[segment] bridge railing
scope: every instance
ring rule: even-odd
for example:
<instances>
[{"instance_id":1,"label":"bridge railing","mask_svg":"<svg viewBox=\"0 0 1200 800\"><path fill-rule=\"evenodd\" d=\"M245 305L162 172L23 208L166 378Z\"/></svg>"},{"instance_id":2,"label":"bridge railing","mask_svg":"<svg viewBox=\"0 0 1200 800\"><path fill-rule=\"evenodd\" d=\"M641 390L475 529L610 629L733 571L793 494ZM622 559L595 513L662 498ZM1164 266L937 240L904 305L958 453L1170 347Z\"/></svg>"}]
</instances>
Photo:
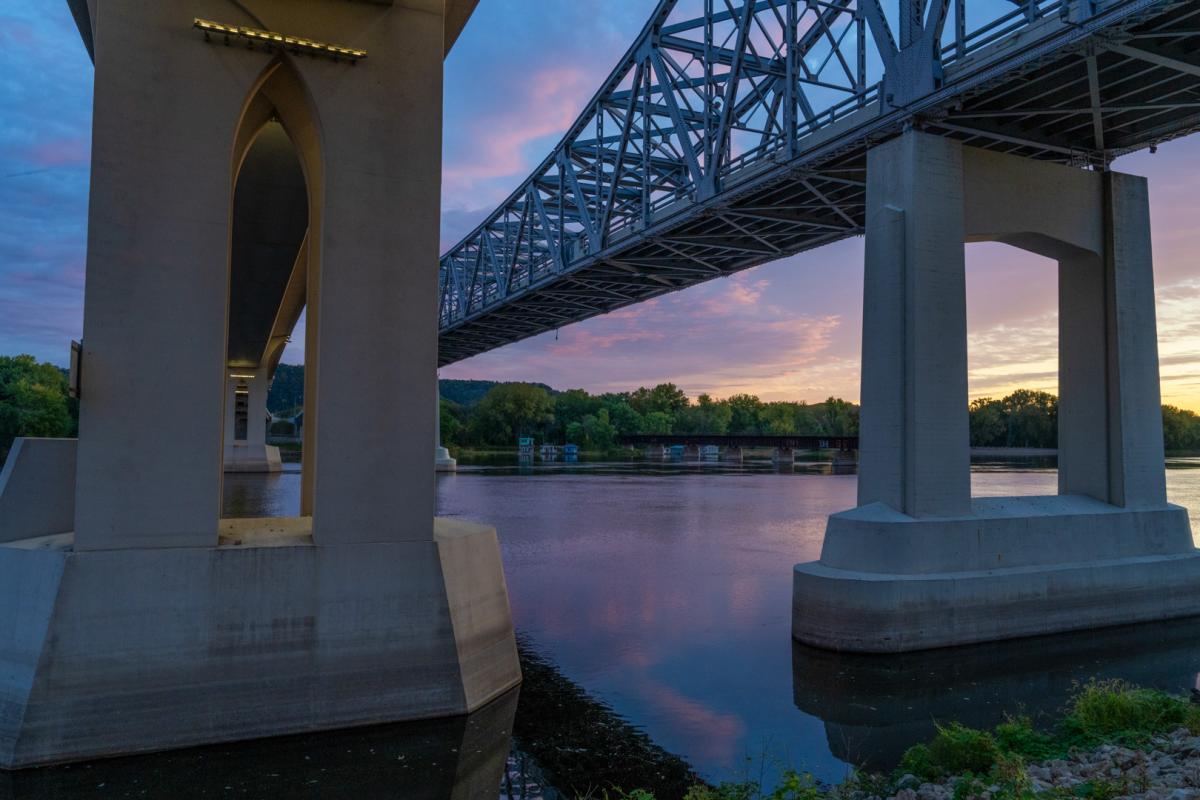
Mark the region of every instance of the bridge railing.
<instances>
[{"instance_id":1,"label":"bridge railing","mask_svg":"<svg viewBox=\"0 0 1200 800\"><path fill-rule=\"evenodd\" d=\"M439 268L439 321L442 331L484 314L587 264L662 220L715 197L760 170L798 156L829 127L851 115L903 107L939 86L945 67L1066 9L1065 3L1085 0L833 0L661 0L644 29L550 155L487 219L441 258ZM594 285L586 289L599 307L622 301L619 290ZM654 265L616 264L636 278Z\"/></svg>"}]
</instances>

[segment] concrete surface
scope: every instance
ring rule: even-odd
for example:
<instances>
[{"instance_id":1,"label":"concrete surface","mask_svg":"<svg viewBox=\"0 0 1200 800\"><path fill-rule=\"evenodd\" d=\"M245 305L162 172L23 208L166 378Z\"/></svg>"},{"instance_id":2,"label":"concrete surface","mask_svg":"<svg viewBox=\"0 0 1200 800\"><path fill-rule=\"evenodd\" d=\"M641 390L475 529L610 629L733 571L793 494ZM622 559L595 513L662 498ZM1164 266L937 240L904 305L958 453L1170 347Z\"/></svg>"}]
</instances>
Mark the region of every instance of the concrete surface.
<instances>
[{"instance_id":1,"label":"concrete surface","mask_svg":"<svg viewBox=\"0 0 1200 800\"><path fill-rule=\"evenodd\" d=\"M321 547L313 544L308 520L227 521L217 547L76 551L69 536L0 545L0 660L0 766L7 768L381 722L463 714L477 709L519 683L520 674L495 530L450 519L437 519L434 541L381 542Z\"/></svg>"},{"instance_id":2,"label":"concrete surface","mask_svg":"<svg viewBox=\"0 0 1200 800\"><path fill-rule=\"evenodd\" d=\"M915 516L967 513L970 504L968 418L962 146L955 141L916 132L892 140L868 152L868 161L858 504L881 502Z\"/></svg>"},{"instance_id":3,"label":"concrete surface","mask_svg":"<svg viewBox=\"0 0 1200 800\"><path fill-rule=\"evenodd\" d=\"M75 496L76 439L62 439L17 437L0 472L0 543L70 531L73 527Z\"/></svg>"},{"instance_id":4,"label":"concrete surface","mask_svg":"<svg viewBox=\"0 0 1200 800\"><path fill-rule=\"evenodd\" d=\"M75 525L78 550L135 547L211 547L220 506L230 275L231 207L242 158L265 123L274 118L282 125L303 166L310 212L306 261L306 415L302 511L314 517L314 533L320 543L433 539L434 478L424 459L397 460L393 454L434 436L426 410L435 401L436 274L414 266L437 262L441 151L441 78L446 41L442 1L380 4L297 4L288 0L165 2L102 0L104 24L91 26L96 63L79 453ZM357 66L208 42L188 24L195 15L365 48L370 56ZM178 441L181 419L192 433L187 447L163 448L162 441ZM454 3L459 27L471 3Z\"/></svg>"},{"instance_id":5,"label":"concrete surface","mask_svg":"<svg viewBox=\"0 0 1200 800\"><path fill-rule=\"evenodd\" d=\"M906 651L1200 614L1200 564L1185 510L1166 502L1147 185L1143 177L1087 171L963 147L960 142L911 131L872 150L868 156L861 425L858 508L830 516L820 560L795 567L792 636L807 644L839 650L874 652ZM1051 497L971 499L967 421L964 241L1001 241L1059 261L1059 495Z\"/></svg>"}]
</instances>

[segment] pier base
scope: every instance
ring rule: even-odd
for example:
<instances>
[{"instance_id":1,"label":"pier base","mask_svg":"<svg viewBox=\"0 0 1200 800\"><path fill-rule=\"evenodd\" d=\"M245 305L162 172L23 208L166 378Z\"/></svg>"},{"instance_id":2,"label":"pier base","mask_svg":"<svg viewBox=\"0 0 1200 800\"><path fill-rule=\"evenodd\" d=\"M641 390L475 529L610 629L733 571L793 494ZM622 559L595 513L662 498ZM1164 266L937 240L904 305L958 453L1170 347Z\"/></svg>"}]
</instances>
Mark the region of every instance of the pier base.
<instances>
[{"instance_id":1,"label":"pier base","mask_svg":"<svg viewBox=\"0 0 1200 800\"><path fill-rule=\"evenodd\" d=\"M308 518L223 521L218 546L76 551L72 533L15 541L0 546L0 607L10 610L0 620L0 767L10 768L366 724L466 714L519 684L520 674L497 538L493 528L445 519L436 519L433 539L315 546Z\"/></svg>"},{"instance_id":2,"label":"pier base","mask_svg":"<svg viewBox=\"0 0 1200 800\"><path fill-rule=\"evenodd\" d=\"M434 463L436 472L456 472L457 468L457 461L450 454L447 448L439 446L435 448L435 454Z\"/></svg>"},{"instance_id":3,"label":"pier base","mask_svg":"<svg viewBox=\"0 0 1200 800\"><path fill-rule=\"evenodd\" d=\"M1172 505L1130 511L1079 495L1056 496L975 499L969 516L916 519L876 502L830 517L820 561L795 566L793 593L793 637L803 643L836 650L867 652L900 652L1116 625L1200 614L1200 552L1194 548L1186 509Z\"/></svg>"},{"instance_id":4,"label":"pier base","mask_svg":"<svg viewBox=\"0 0 1200 800\"><path fill-rule=\"evenodd\" d=\"M263 444L251 444L238 442L227 446L224 451L223 472L246 472L253 473L278 472L282 470L282 464L279 447Z\"/></svg>"}]
</instances>

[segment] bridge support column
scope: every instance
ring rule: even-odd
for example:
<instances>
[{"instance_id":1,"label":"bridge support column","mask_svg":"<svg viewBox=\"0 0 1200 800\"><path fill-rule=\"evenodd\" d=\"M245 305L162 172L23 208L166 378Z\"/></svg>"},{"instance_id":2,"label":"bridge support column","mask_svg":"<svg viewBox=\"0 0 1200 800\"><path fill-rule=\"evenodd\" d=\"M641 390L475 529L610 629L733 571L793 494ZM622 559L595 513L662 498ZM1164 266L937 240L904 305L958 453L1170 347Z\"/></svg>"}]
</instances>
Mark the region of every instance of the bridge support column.
<instances>
[{"instance_id":1,"label":"bridge support column","mask_svg":"<svg viewBox=\"0 0 1200 800\"><path fill-rule=\"evenodd\" d=\"M1200 614L1200 552L1194 547L1186 510L1166 503L1146 182L1138 177L1087 171L975 149L924 133L909 132L868 153L867 225L858 508L830 516L820 560L795 567L792 635L803 642L833 649L880 652L913 650ZM1051 497L971 498L969 485L963 242L991 240L1027 249L1060 262L1060 493Z\"/></svg>"},{"instance_id":2,"label":"bridge support column","mask_svg":"<svg viewBox=\"0 0 1200 800\"><path fill-rule=\"evenodd\" d=\"M880 503L915 517L956 515L970 512L970 493L962 147L952 140L923 134L910 134L893 140L871 151L868 158L867 230L865 256L858 504Z\"/></svg>"},{"instance_id":3,"label":"bridge support column","mask_svg":"<svg viewBox=\"0 0 1200 800\"><path fill-rule=\"evenodd\" d=\"M741 446L727 446L721 456L722 460L740 463L743 459L743 452Z\"/></svg>"},{"instance_id":4,"label":"bridge support column","mask_svg":"<svg viewBox=\"0 0 1200 800\"><path fill-rule=\"evenodd\" d=\"M279 449L267 444L267 398L270 382L263 367L255 369L232 369L228 377L225 410L225 433L223 453L223 467L225 472L279 472L282 468Z\"/></svg>"},{"instance_id":5,"label":"bridge support column","mask_svg":"<svg viewBox=\"0 0 1200 800\"><path fill-rule=\"evenodd\" d=\"M436 472L455 472L457 467L456 459L450 456L449 450L442 445L440 423L441 409L439 395L435 420L435 443L434 464Z\"/></svg>"},{"instance_id":6,"label":"bridge support column","mask_svg":"<svg viewBox=\"0 0 1200 800\"><path fill-rule=\"evenodd\" d=\"M123 11L109 4L102 26L93 26L96 57L80 432L74 466L74 531L59 531L61 516L25 526L31 538L0 544L0 769L408 719L459 716L481 707L520 683L520 673L496 532L486 526L435 518L435 484L426 449L435 436L437 324L434 304L441 141L441 64L452 31L439 3L200 4L163 0ZM308 247L305 253L306 352L305 517L222 520L222 438L224 434L230 316L231 203L244 155L270 119L278 120L304 166ZM206 7L225 23L268 28L369 51L367 65L219 43L190 28L192 13ZM247 387L247 425L264 425L258 375ZM21 459L35 472L62 476L69 462L61 452L49 464ZM63 487L32 493L7 483L33 503L55 498Z\"/></svg>"},{"instance_id":7,"label":"bridge support column","mask_svg":"<svg viewBox=\"0 0 1200 800\"><path fill-rule=\"evenodd\" d=\"M773 461L778 465L794 465L795 461L795 450L792 448L778 447L774 450L773 457Z\"/></svg>"}]
</instances>

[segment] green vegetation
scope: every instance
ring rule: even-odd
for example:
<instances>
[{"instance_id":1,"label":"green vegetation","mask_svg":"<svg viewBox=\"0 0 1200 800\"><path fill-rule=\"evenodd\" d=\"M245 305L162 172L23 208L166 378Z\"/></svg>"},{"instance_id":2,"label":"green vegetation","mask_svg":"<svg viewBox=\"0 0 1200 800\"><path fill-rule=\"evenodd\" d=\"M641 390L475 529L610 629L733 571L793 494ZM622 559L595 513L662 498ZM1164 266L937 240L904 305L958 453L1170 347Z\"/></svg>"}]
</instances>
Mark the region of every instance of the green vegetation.
<instances>
[{"instance_id":1,"label":"green vegetation","mask_svg":"<svg viewBox=\"0 0 1200 800\"><path fill-rule=\"evenodd\" d=\"M1024 447L1055 448L1057 444L1057 397L1045 392L1020 389L1001 399L981 398L970 403L970 442L973 447Z\"/></svg>"},{"instance_id":2,"label":"green vegetation","mask_svg":"<svg viewBox=\"0 0 1200 800\"><path fill-rule=\"evenodd\" d=\"M1195 451L1200 450L1200 416L1194 412L1167 405L1163 405L1164 446L1167 451Z\"/></svg>"},{"instance_id":3,"label":"green vegetation","mask_svg":"<svg viewBox=\"0 0 1200 800\"><path fill-rule=\"evenodd\" d=\"M835 398L813 405L791 402L764 402L754 396L742 394L719 400L702 393L693 403L675 384L667 383L628 392L593 395L579 388L556 393L536 384L507 383L494 385L473 404L460 404L443 397L441 407L442 438L445 443L463 448L511 447L518 436L531 436L540 441L576 443L587 451L611 451L620 435L653 433L758 434L804 433L841 435L857 433L858 409L854 404Z\"/></svg>"},{"instance_id":4,"label":"green vegetation","mask_svg":"<svg viewBox=\"0 0 1200 800\"><path fill-rule=\"evenodd\" d=\"M1067 757L1072 751L1089 750L1108 744L1149 750L1155 738L1183 727L1200 736L1200 707L1186 698L1113 680L1093 681L1078 687L1064 710L1062 719L1050 730L1037 730L1027 717L1013 717L989 731L970 728L955 722L940 727L931 741L910 747L891 776L857 773L839 786L820 786L809 775L786 770L777 786L768 791L753 781L692 786L684 796L684 800L842 800L864 796L885 797L926 782L953 782L952 800L978 798L986 791L992 800L1107 800L1127 794L1145 776L1096 777L1068 790L1035 791L1026 765ZM611 799L654 800L654 794L608 794Z\"/></svg>"},{"instance_id":5,"label":"green vegetation","mask_svg":"<svg viewBox=\"0 0 1200 800\"><path fill-rule=\"evenodd\" d=\"M303 407L304 391L304 366L278 364L268 394L267 407L277 415L284 417L292 417Z\"/></svg>"},{"instance_id":6,"label":"green vegetation","mask_svg":"<svg viewBox=\"0 0 1200 800\"><path fill-rule=\"evenodd\" d=\"M0 356L0 466L6 457L14 439L18 437L67 437L76 435L78 414L77 405L68 395L67 377L60 368L48 363L40 363L31 355L19 355L14 357Z\"/></svg>"}]
</instances>

